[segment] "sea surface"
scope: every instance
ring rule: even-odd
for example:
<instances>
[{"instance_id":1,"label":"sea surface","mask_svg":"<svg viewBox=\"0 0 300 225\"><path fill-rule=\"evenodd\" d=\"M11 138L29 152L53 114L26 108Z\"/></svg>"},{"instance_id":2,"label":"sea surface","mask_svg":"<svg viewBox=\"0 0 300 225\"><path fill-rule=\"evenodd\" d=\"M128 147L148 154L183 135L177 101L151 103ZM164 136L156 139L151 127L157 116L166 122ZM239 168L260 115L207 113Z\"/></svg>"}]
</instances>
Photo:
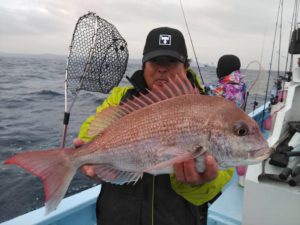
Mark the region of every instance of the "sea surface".
<instances>
[{"instance_id":1,"label":"sea surface","mask_svg":"<svg viewBox=\"0 0 300 225\"><path fill-rule=\"evenodd\" d=\"M44 197L42 183L39 179L35 177L16 166L3 165L3 161L9 157L19 152L30 150L46 149L60 146L63 127L64 101L64 83L65 77L66 57L56 56L26 56L22 55L6 56L0 56L0 223L43 206L44 204ZM87 117L95 112L95 108L100 105L107 95L85 91L81 91L78 96L71 112L70 124L68 129L66 146L72 146L72 140L76 137L81 124ZM257 77L258 79L254 86L250 91L250 95L247 106L247 112L252 111L254 98L258 101L260 105L264 103L264 95L266 90L268 75L268 71L261 71L260 76L255 65L249 70L242 70L249 88ZM83 175L78 171L69 188L66 197L86 189L97 184ZM204 66L200 69L205 83L214 83L217 79L215 72L215 67ZM141 68L140 60L130 60L124 77L131 76L134 71ZM269 93L277 75L273 72L269 87ZM119 86L128 86L127 80L123 79ZM194 71L199 71L196 67Z\"/></svg>"}]
</instances>

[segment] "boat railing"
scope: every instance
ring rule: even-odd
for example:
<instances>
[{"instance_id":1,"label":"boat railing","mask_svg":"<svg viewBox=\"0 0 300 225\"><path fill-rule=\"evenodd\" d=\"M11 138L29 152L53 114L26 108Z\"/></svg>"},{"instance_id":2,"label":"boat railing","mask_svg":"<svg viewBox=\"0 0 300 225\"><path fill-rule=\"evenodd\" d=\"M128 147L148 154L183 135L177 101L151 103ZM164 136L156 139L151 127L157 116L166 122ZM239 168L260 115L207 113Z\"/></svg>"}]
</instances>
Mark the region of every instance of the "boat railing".
<instances>
[{"instance_id":1,"label":"boat railing","mask_svg":"<svg viewBox=\"0 0 300 225\"><path fill-rule=\"evenodd\" d=\"M95 209L96 205L96 201L101 189L101 185L98 185L64 199L62 201L58 207L55 211L45 216L45 207L43 207L2 223L0 225L71 225L96 225L96 213Z\"/></svg>"}]
</instances>

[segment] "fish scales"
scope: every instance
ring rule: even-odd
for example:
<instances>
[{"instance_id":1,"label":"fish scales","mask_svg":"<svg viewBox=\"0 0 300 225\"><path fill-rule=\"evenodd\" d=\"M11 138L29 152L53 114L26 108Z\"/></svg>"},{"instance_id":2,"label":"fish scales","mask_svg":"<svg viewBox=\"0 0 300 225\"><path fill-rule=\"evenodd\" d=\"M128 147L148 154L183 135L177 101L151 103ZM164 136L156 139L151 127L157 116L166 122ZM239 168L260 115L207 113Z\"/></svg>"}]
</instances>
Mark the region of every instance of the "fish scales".
<instances>
[{"instance_id":1,"label":"fish scales","mask_svg":"<svg viewBox=\"0 0 300 225\"><path fill-rule=\"evenodd\" d=\"M154 104L121 118L117 123L113 124L101 135L86 149L76 151L76 158L84 157L86 161L81 161L82 164L90 164L101 163L102 161L120 165L121 164L132 166L124 169L133 169L132 165L135 165L135 170L141 169L143 170L162 161L157 155L163 146L176 146L189 149L193 152L195 147L191 146L201 137L196 130L200 131L199 126L195 126L194 120L199 112L190 108L198 106L194 99L188 100L196 96L181 96L176 98L170 99ZM91 152L98 153L96 157L91 155ZM134 121L130 123L127 121ZM192 147L187 148L188 145ZM88 157L83 156L88 155ZM130 163L127 162L136 162Z\"/></svg>"}]
</instances>

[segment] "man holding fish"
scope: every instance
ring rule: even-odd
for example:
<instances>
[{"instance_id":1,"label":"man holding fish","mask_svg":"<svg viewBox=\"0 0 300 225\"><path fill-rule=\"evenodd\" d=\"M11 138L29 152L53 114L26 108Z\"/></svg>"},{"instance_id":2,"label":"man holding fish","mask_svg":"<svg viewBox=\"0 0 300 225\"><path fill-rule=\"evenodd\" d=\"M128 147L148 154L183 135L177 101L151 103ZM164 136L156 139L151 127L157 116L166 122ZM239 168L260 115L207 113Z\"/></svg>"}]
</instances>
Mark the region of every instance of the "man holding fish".
<instances>
[{"instance_id":1,"label":"man holding fish","mask_svg":"<svg viewBox=\"0 0 300 225\"><path fill-rule=\"evenodd\" d=\"M97 202L97 210L98 224L177 224L200 224L200 218L203 217L202 222L206 220L205 216L199 214L198 206L206 203L218 195L224 186L232 177L233 170L218 171L217 163L211 155L205 155L205 170L202 174L196 170L194 158L183 162L174 163L174 175L162 175L156 176L146 174L135 184L118 185L107 183L102 183L102 190ZM97 113L112 105L117 105L122 101L148 89L152 90L156 86L161 86L176 75L181 76L187 76L193 85L200 89L198 81L194 75L188 72L189 62L184 38L180 31L170 28L163 27L152 30L148 35L145 46L143 55L143 70L138 71L132 76L131 81L134 87L133 89L123 88L115 88L112 93L97 110ZM86 135L91 121L95 118L91 116L82 126L79 136L80 139L75 140L75 146L83 143L79 140L89 141L91 139ZM83 166L83 172L90 177L96 177L93 166Z\"/></svg>"},{"instance_id":2,"label":"man holding fish","mask_svg":"<svg viewBox=\"0 0 300 225\"><path fill-rule=\"evenodd\" d=\"M153 30L148 34L143 55L143 69L134 73L130 80L134 87L123 88L117 86L98 109L96 115L87 119L81 128L78 139L74 141L77 149L67 148L24 152L7 159L5 164L17 164L43 180L45 195L45 206L48 213L56 209L63 197L77 169L81 167L85 174L102 181L101 192L98 198L96 212L98 224L111 225L129 224L134 225L148 224L189 225L201 224L198 206L202 205L214 198L231 178L234 169L218 170L218 165L225 168L240 165L246 165L260 162L269 156L268 146L255 121L233 103L221 97L201 95L197 80L188 69L189 65L184 37L180 31L170 28L162 27Z\"/></svg>"}]
</instances>

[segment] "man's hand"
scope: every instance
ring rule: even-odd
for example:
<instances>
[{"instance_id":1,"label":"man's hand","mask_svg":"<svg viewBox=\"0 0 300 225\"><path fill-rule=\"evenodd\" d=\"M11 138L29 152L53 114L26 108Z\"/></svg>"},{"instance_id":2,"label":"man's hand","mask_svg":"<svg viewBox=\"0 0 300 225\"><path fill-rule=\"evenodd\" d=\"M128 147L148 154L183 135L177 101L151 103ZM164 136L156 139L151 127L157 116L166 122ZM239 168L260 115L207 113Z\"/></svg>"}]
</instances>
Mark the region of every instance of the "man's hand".
<instances>
[{"instance_id":1,"label":"man's hand","mask_svg":"<svg viewBox=\"0 0 300 225\"><path fill-rule=\"evenodd\" d=\"M174 164L175 175L178 182L187 183L193 185L200 185L210 181L216 178L218 173L218 168L217 164L215 160L211 155L207 155L206 157L205 155L205 171L202 173L197 172L195 165L195 159L190 160L182 163Z\"/></svg>"},{"instance_id":2,"label":"man's hand","mask_svg":"<svg viewBox=\"0 0 300 225\"><path fill-rule=\"evenodd\" d=\"M94 168L92 165L85 165L81 167L81 169L82 173L91 178L96 180L100 180L99 179L95 173ZM75 148L77 148L85 144L86 143L82 140L78 138L75 138L73 141L73 146L74 144Z\"/></svg>"}]
</instances>

